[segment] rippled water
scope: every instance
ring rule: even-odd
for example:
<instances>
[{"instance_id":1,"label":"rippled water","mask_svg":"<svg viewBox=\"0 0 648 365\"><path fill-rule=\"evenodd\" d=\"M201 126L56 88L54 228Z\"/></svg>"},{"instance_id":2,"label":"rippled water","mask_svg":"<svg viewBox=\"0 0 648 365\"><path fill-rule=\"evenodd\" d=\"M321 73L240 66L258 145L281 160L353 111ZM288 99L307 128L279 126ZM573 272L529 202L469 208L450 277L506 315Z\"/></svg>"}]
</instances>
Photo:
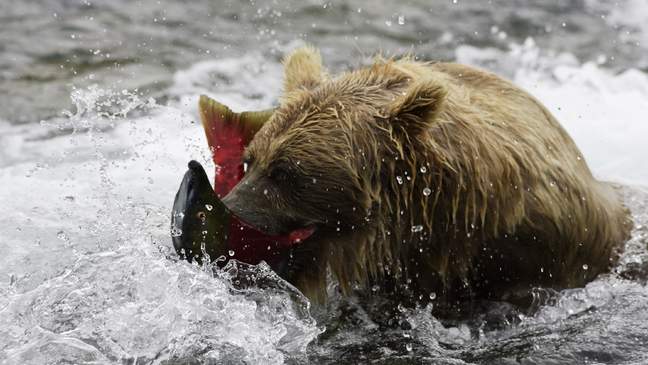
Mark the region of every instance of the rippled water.
<instances>
[{"instance_id":1,"label":"rippled water","mask_svg":"<svg viewBox=\"0 0 648 365\"><path fill-rule=\"evenodd\" d=\"M89 363L376 363L505 364L647 364L648 360L648 152L645 141L648 134L648 4L640 0L615 3L600 1L567 1L549 5L543 1L417 1L389 5L357 0L332 3L309 1L246 2L112 1L6 1L0 3L0 288L0 364ZM367 62L375 51L396 54L413 50L424 58L449 59L485 67L508 77L543 100L573 136L598 178L623 183L626 202L635 216L635 231L617 268L582 288L550 293L539 289L536 312L521 313L503 303L484 303L472 318L459 321L441 320L430 315L429 308L407 309L389 324L380 317L380 298L339 298L332 284L330 304L316 308L266 267L232 266L221 272L176 261L168 235L169 214L174 195L189 158L211 164L196 113L197 94L206 93L238 109L266 108L276 102L281 80L281 55L306 41L321 47L327 66L337 72Z\"/></svg>"}]
</instances>

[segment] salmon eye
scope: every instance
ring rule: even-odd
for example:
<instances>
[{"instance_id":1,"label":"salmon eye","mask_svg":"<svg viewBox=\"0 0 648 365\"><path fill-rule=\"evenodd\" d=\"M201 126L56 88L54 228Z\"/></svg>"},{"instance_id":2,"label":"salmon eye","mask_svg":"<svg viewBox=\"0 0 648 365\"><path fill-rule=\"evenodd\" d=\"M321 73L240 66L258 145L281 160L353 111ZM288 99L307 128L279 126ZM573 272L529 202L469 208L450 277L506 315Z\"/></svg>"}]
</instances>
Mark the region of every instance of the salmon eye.
<instances>
[{"instance_id":1,"label":"salmon eye","mask_svg":"<svg viewBox=\"0 0 648 365\"><path fill-rule=\"evenodd\" d=\"M206 219L206 215L203 211L199 211L196 215L196 217L200 219L203 223Z\"/></svg>"}]
</instances>

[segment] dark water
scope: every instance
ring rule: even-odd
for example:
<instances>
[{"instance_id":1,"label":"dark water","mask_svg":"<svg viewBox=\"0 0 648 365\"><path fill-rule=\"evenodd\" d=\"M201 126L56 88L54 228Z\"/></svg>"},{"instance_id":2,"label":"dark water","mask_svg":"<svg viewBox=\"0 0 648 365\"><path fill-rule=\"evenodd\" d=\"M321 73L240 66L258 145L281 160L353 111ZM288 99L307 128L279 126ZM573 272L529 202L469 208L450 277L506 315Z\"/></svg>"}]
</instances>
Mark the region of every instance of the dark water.
<instances>
[{"instance_id":1,"label":"dark water","mask_svg":"<svg viewBox=\"0 0 648 365\"><path fill-rule=\"evenodd\" d=\"M648 364L648 167L644 137L648 134L648 4L644 1L416 1L388 3L354 0L339 2L291 1L70 1L2 0L0 8L0 253L0 364L170 364L175 363L482 364ZM170 248L168 217L174 194L189 159L210 160L196 122L195 96L210 93L238 108L267 107L277 99L281 77L280 60L285 53L306 42L320 47L327 67L338 72L367 62L378 51L389 55L413 52L423 58L470 62L508 76L546 102L576 140L597 176L625 183L625 200L635 219L635 231L617 268L582 288L555 292L539 290L534 312L520 312L505 303L484 303L468 320L441 320L430 315L430 308L405 309L390 303L402 315L384 324L380 299L340 298L332 283L330 304L314 308L292 288L263 267L248 269L258 285L242 289L229 272L216 272L175 261Z\"/></svg>"},{"instance_id":2,"label":"dark water","mask_svg":"<svg viewBox=\"0 0 648 365\"><path fill-rule=\"evenodd\" d=\"M438 1L375 2L360 0L335 2L315 1L146 1L4 0L0 4L0 117L15 122L28 122L49 117L68 107L71 88L95 83L140 91L157 97L164 96L173 72L201 60L241 55L252 50L259 51L271 59L277 59L297 41L305 41L320 47L331 68L343 69L378 51L393 55L409 51L430 59L453 59L455 47L463 44L504 49L511 43L520 43L532 36L541 48L561 52L568 52L583 60L605 59L606 66L618 69L648 67L648 45L642 41L642 30L635 25L621 23L619 17L610 16L616 9L628 7L624 3L585 0L549 1L496 0L492 1Z\"/></svg>"}]
</instances>

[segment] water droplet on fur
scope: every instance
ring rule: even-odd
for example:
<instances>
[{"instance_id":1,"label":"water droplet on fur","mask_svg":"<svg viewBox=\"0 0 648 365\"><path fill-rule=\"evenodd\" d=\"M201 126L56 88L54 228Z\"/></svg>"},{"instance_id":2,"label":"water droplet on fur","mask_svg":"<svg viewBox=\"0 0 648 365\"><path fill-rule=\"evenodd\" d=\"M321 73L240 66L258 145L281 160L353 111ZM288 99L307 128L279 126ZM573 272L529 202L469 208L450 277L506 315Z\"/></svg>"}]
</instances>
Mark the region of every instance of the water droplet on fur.
<instances>
[{"instance_id":1,"label":"water droplet on fur","mask_svg":"<svg viewBox=\"0 0 648 365\"><path fill-rule=\"evenodd\" d=\"M405 344L407 345L405 346L407 351L410 352L413 350L413 347L411 343L407 343L409 344Z\"/></svg>"},{"instance_id":2,"label":"water droplet on fur","mask_svg":"<svg viewBox=\"0 0 648 365\"><path fill-rule=\"evenodd\" d=\"M371 288L372 292L376 292L381 288L377 285L375 285Z\"/></svg>"},{"instance_id":3,"label":"water droplet on fur","mask_svg":"<svg viewBox=\"0 0 648 365\"><path fill-rule=\"evenodd\" d=\"M399 15L398 18L398 24L400 25L404 25L405 23L405 16L403 15Z\"/></svg>"},{"instance_id":4,"label":"water droplet on fur","mask_svg":"<svg viewBox=\"0 0 648 365\"><path fill-rule=\"evenodd\" d=\"M213 206L209 204L205 204L205 208L209 211L211 211L213 208Z\"/></svg>"},{"instance_id":5,"label":"water droplet on fur","mask_svg":"<svg viewBox=\"0 0 648 365\"><path fill-rule=\"evenodd\" d=\"M588 270L589 266L587 264L583 264L582 267L584 270Z\"/></svg>"},{"instance_id":6,"label":"water droplet on fur","mask_svg":"<svg viewBox=\"0 0 648 365\"><path fill-rule=\"evenodd\" d=\"M429 295L430 300L435 300L436 298L436 294L435 292L431 292Z\"/></svg>"},{"instance_id":7,"label":"water droplet on fur","mask_svg":"<svg viewBox=\"0 0 648 365\"><path fill-rule=\"evenodd\" d=\"M268 195L268 190L266 189L264 189L263 193L264 195Z\"/></svg>"},{"instance_id":8,"label":"water droplet on fur","mask_svg":"<svg viewBox=\"0 0 648 365\"><path fill-rule=\"evenodd\" d=\"M386 20L385 23L388 27L391 27L392 23L390 20Z\"/></svg>"},{"instance_id":9,"label":"water droplet on fur","mask_svg":"<svg viewBox=\"0 0 648 365\"><path fill-rule=\"evenodd\" d=\"M415 225L411 226L411 232L417 233L415 232L421 232L423 230L423 226L421 225Z\"/></svg>"},{"instance_id":10,"label":"water droplet on fur","mask_svg":"<svg viewBox=\"0 0 648 365\"><path fill-rule=\"evenodd\" d=\"M400 176L396 176L396 181L397 179L398 184L402 184L403 182L403 178Z\"/></svg>"},{"instance_id":11,"label":"water droplet on fur","mask_svg":"<svg viewBox=\"0 0 648 365\"><path fill-rule=\"evenodd\" d=\"M313 178L312 181L313 184L317 183L317 179L315 178Z\"/></svg>"},{"instance_id":12,"label":"water droplet on fur","mask_svg":"<svg viewBox=\"0 0 648 365\"><path fill-rule=\"evenodd\" d=\"M402 313L406 311L406 310L405 306L401 303L399 303L397 307L398 311L400 311Z\"/></svg>"},{"instance_id":13,"label":"water droplet on fur","mask_svg":"<svg viewBox=\"0 0 648 365\"><path fill-rule=\"evenodd\" d=\"M420 172L422 173L426 173L427 172L427 168L425 166L421 166L420 168Z\"/></svg>"},{"instance_id":14,"label":"water droplet on fur","mask_svg":"<svg viewBox=\"0 0 648 365\"><path fill-rule=\"evenodd\" d=\"M228 252L229 256L234 256L235 252L234 250L229 250Z\"/></svg>"},{"instance_id":15,"label":"water droplet on fur","mask_svg":"<svg viewBox=\"0 0 648 365\"><path fill-rule=\"evenodd\" d=\"M427 187L423 189L423 195L425 196L429 196L431 193L431 189Z\"/></svg>"},{"instance_id":16,"label":"water droplet on fur","mask_svg":"<svg viewBox=\"0 0 648 365\"><path fill-rule=\"evenodd\" d=\"M182 235L182 230L176 227L172 227L171 230L171 236L174 237L178 237Z\"/></svg>"}]
</instances>

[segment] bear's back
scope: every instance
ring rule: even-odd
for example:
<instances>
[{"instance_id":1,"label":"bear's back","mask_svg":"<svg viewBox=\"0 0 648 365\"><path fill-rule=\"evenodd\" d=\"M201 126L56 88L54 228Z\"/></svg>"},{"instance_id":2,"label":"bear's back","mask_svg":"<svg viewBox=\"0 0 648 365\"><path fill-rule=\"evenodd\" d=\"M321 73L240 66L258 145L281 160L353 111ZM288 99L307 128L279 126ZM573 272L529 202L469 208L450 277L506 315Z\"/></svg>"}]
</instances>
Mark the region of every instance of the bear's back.
<instances>
[{"instance_id":1,"label":"bear's back","mask_svg":"<svg viewBox=\"0 0 648 365\"><path fill-rule=\"evenodd\" d=\"M595 180L575 143L554 117L537 99L511 83L493 74L467 66L450 63L419 63L405 60L396 65L414 77L432 78L445 85L447 96L442 109L429 131L429 153L442 154L458 187L443 194L448 204L440 204L441 209L460 206L457 215L450 217L454 223L479 224L488 247L475 254L480 265L486 269L479 271L483 278L492 269L492 274L513 281L560 287L570 287L582 285L610 267L617 257L616 252L628 238L631 225L628 212L610 186ZM501 260L492 260L494 252L505 258Z\"/></svg>"}]
</instances>

